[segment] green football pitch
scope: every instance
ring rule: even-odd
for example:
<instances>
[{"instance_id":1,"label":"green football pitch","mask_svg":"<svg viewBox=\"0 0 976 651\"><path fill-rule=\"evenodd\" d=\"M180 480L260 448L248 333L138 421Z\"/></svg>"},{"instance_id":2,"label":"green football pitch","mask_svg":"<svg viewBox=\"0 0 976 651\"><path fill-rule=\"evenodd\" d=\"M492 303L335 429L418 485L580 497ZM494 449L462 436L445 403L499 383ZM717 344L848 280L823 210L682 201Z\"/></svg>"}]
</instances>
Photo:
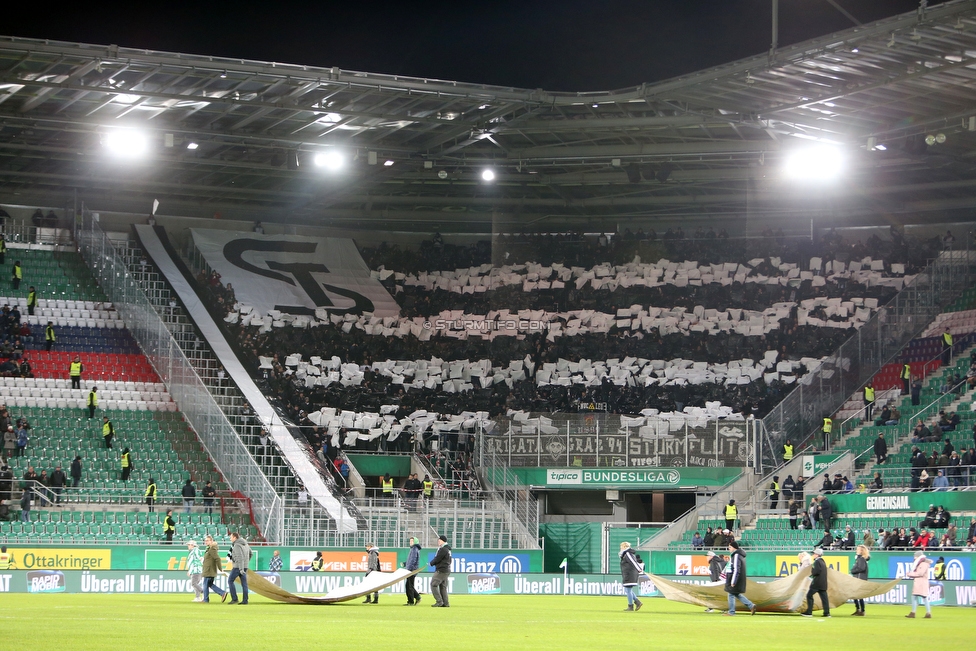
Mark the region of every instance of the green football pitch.
<instances>
[{"instance_id":1,"label":"green football pitch","mask_svg":"<svg viewBox=\"0 0 976 651\"><path fill-rule=\"evenodd\" d=\"M907 606L868 606L866 617L852 617L853 605L838 607L831 619L775 614L738 614L733 618L657 598L647 599L640 613L624 612L624 597L460 596L453 598L451 609L434 609L429 594L417 607L403 607L403 596L383 595L378 606L354 602L333 606L282 605L255 596L249 606L192 603L190 596L104 595L0 595L0 638L5 649L61 648L74 650L135 649L142 651L185 649L300 649L313 647L456 650L543 649L642 649L699 649L717 645L726 650L791 649L807 645L838 646L843 649L885 648L886 642L899 647L926 639L942 648L962 648L970 638L976 614L970 608L935 608L932 620L906 620Z\"/></svg>"}]
</instances>

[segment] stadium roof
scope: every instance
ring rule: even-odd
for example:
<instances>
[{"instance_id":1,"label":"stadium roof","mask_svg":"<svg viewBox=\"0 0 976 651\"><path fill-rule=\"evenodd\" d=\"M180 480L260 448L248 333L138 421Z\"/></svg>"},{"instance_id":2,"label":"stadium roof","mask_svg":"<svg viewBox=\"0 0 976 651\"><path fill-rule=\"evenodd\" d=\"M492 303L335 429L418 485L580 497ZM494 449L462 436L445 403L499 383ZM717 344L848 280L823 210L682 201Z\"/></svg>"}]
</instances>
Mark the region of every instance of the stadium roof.
<instances>
[{"instance_id":1,"label":"stadium roof","mask_svg":"<svg viewBox=\"0 0 976 651\"><path fill-rule=\"evenodd\" d=\"M231 217L382 229L453 230L590 228L607 229L620 222L645 223L666 217L712 221L747 215L766 218L818 216L858 224L971 218L976 195L976 0L956 0L671 80L616 91L560 93L272 63L0 36L0 202L20 204L66 202L76 196L95 209L147 212L153 198L161 199L166 214ZM835 144L846 153L847 166L838 184L808 192L781 179L781 162L800 145ZM150 145L145 159L120 162L105 155L106 137L119 126L146 130ZM347 164L334 174L314 166L314 156L329 151L340 152ZM480 178L487 167L497 175L490 184Z\"/></svg>"}]
</instances>

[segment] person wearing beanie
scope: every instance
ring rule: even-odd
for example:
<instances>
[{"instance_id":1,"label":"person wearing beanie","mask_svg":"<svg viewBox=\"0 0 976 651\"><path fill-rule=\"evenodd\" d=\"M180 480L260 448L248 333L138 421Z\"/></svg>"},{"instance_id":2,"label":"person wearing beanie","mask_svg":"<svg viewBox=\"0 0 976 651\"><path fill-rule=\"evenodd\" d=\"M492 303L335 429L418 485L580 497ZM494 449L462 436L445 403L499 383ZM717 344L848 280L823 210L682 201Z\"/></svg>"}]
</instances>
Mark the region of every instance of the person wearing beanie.
<instances>
[{"instance_id":1,"label":"person wearing beanie","mask_svg":"<svg viewBox=\"0 0 976 651\"><path fill-rule=\"evenodd\" d=\"M856 556L854 564L850 571L851 576L858 579L868 581L868 562L870 558L870 553L868 549L865 545L858 545L856 549ZM852 615L857 616L864 616L865 603L864 599L855 599L854 602L856 610Z\"/></svg>"},{"instance_id":2,"label":"person wearing beanie","mask_svg":"<svg viewBox=\"0 0 976 651\"><path fill-rule=\"evenodd\" d=\"M923 551L919 550L914 553L914 559L912 567L906 574L906 578L913 578L912 603L912 610L905 618L915 618L917 607L920 601L924 600L926 611L924 618L931 618L931 606L929 597L930 591L929 578L929 572L931 565L929 560L925 555Z\"/></svg>"},{"instance_id":3,"label":"person wearing beanie","mask_svg":"<svg viewBox=\"0 0 976 651\"><path fill-rule=\"evenodd\" d=\"M728 602L729 608L725 616L734 616L737 599L750 609L751 614L755 615L757 608L755 604L745 596L747 585L747 576L745 558L745 552L741 550L738 542L733 540L728 545L728 550L731 554L726 580L725 590L728 594Z\"/></svg>"},{"instance_id":4,"label":"person wearing beanie","mask_svg":"<svg viewBox=\"0 0 976 651\"><path fill-rule=\"evenodd\" d=\"M828 570L825 562L822 557L824 552L823 548L817 547L813 552L813 560L810 577L811 582L807 594L807 610L801 615L804 617L812 617L814 595L819 595L823 609L823 618L830 618L830 607L828 595L828 579L827 574Z\"/></svg>"},{"instance_id":5,"label":"person wearing beanie","mask_svg":"<svg viewBox=\"0 0 976 651\"><path fill-rule=\"evenodd\" d=\"M431 581L431 589L435 602L431 607L449 607L448 589L452 558L450 546L445 535L439 535L438 540L438 549L433 558L429 563L435 570L434 576Z\"/></svg>"},{"instance_id":6,"label":"person wearing beanie","mask_svg":"<svg viewBox=\"0 0 976 651\"><path fill-rule=\"evenodd\" d=\"M626 611L634 612L640 610L643 604L635 595L634 589L639 583L639 578L644 570L629 542L624 541L620 543L620 548L618 553L622 578L622 583L628 604Z\"/></svg>"}]
</instances>

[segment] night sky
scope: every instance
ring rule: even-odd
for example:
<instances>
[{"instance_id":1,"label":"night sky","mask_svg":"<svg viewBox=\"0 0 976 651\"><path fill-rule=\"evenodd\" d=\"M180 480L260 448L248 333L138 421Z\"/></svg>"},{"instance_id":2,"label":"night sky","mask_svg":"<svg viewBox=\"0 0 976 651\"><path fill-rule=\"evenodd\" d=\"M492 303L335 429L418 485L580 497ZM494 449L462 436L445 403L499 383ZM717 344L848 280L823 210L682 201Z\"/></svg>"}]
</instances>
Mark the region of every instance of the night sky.
<instances>
[{"instance_id":1,"label":"night sky","mask_svg":"<svg viewBox=\"0 0 976 651\"><path fill-rule=\"evenodd\" d=\"M300 3L131 2L115 7L107 3L23 7L30 15L7 15L0 30L5 35L128 46L158 50L342 68L352 70L561 91L610 90L661 80L767 51L770 43L771 0L544 0L453 2L376 2L364 1ZM780 0L780 44L785 45L854 26L852 22L826 0ZM918 0L834 0L860 22L868 22L917 9Z\"/></svg>"}]
</instances>

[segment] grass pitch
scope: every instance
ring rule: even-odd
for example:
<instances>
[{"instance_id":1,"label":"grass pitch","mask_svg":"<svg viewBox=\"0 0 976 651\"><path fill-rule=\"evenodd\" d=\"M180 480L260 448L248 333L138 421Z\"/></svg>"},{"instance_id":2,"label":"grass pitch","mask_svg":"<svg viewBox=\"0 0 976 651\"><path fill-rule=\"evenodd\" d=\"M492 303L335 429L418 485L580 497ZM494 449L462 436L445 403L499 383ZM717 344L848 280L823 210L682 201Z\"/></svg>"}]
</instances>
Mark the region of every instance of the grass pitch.
<instances>
[{"instance_id":1,"label":"grass pitch","mask_svg":"<svg viewBox=\"0 0 976 651\"><path fill-rule=\"evenodd\" d=\"M962 648L970 638L976 613L970 608L934 608L932 620L906 620L907 606L868 606L866 618L852 618L853 604L836 608L831 619L771 614L739 614L734 618L658 598L647 599L640 613L623 612L626 602L623 597L454 596L451 609L431 609L432 598L426 594L418 607L403 607L403 595L383 595L378 606L354 602L333 606L284 605L253 596L248 607L192 603L190 596L112 595L42 595L4 594L0 596L0 626L3 649L61 648L74 650L133 649L144 651L184 649L302 649L311 647L468 650L539 649L581 650L612 649L668 650L710 648L719 639L722 650L793 649L807 645L840 644L843 649L897 648L912 640L938 640L942 648Z\"/></svg>"}]
</instances>

